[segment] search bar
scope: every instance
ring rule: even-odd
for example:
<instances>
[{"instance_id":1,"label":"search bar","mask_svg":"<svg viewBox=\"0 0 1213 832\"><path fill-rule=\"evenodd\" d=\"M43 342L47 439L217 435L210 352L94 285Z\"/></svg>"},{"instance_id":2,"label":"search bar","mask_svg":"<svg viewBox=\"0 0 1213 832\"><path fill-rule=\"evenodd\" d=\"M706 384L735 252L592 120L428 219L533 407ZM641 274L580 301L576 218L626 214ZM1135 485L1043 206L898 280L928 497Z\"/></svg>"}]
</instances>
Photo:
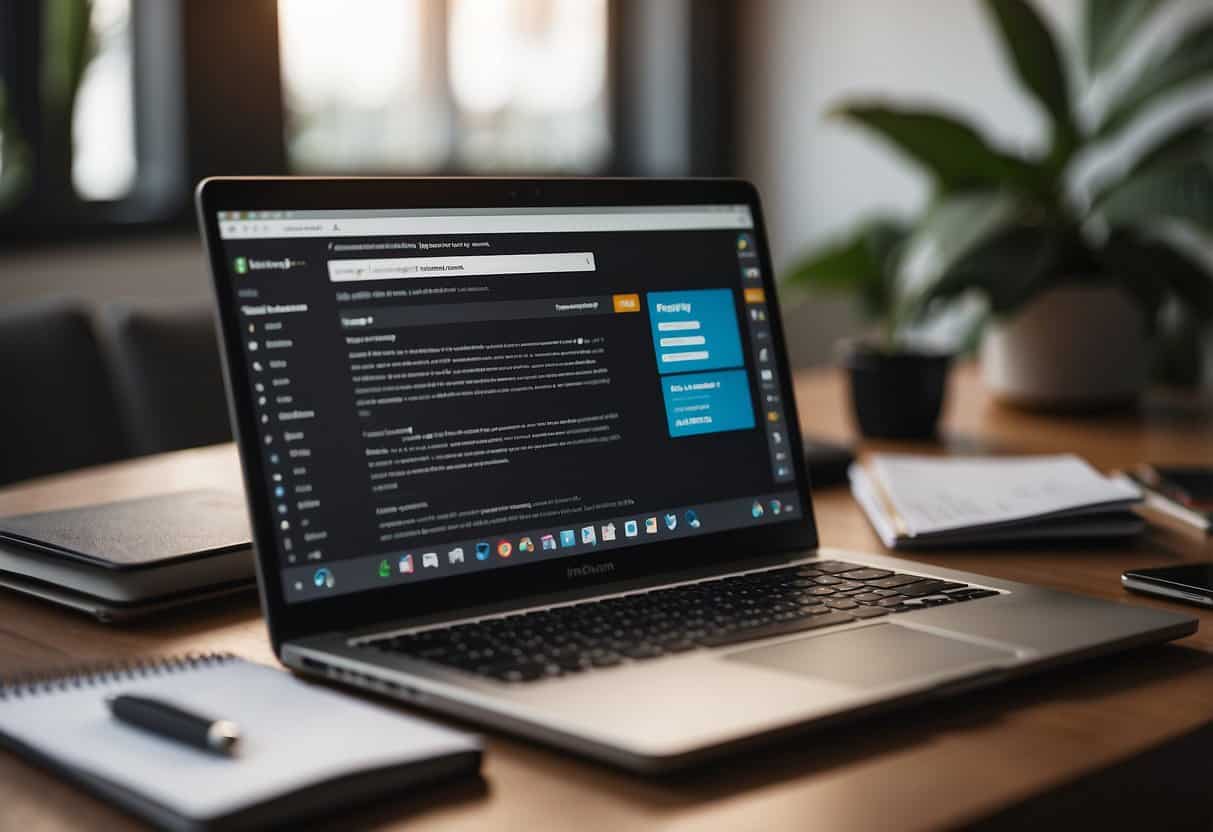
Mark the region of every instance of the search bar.
<instances>
[{"instance_id":1,"label":"search bar","mask_svg":"<svg viewBox=\"0 0 1213 832\"><path fill-rule=\"evenodd\" d=\"M451 277L493 276L577 272L592 272L596 270L594 255L588 251L563 253L454 256L335 260L328 261L330 281L334 283L359 281Z\"/></svg>"}]
</instances>

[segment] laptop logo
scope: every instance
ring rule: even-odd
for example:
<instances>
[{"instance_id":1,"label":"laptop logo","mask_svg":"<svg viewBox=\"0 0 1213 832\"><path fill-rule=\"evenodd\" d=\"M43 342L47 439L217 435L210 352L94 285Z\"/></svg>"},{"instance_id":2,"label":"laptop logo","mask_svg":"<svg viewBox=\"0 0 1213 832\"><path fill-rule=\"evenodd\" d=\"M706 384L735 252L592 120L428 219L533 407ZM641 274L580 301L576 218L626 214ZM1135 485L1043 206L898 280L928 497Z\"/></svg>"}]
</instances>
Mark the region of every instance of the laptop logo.
<instances>
[{"instance_id":1,"label":"laptop logo","mask_svg":"<svg viewBox=\"0 0 1213 832\"><path fill-rule=\"evenodd\" d=\"M580 578L615 572L615 566L614 562L605 562L598 564L577 566L568 568L565 573L569 579Z\"/></svg>"}]
</instances>

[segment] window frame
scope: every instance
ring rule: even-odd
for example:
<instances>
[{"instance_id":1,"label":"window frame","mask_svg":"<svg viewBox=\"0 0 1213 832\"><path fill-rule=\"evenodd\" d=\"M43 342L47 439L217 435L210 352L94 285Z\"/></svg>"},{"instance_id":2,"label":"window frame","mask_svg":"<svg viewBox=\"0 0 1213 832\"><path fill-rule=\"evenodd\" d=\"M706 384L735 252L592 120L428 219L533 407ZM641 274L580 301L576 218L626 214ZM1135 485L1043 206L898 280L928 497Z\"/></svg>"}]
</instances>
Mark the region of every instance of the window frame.
<instances>
[{"instance_id":1,"label":"window frame","mask_svg":"<svg viewBox=\"0 0 1213 832\"><path fill-rule=\"evenodd\" d=\"M129 195L117 201L78 202L66 213L60 195L46 193L45 161L39 153L43 111L38 96L44 4L13 0L0 0L0 78L8 85L17 120L34 154L33 176L27 197L0 215L0 247L73 239L95 239L179 232L194 227L190 195L193 183L209 175L288 175L276 0L131 0L138 180ZM664 0L662 5L639 0L608 0L607 85L611 150L598 175L732 175L735 170L734 90L737 64L737 8L727 0ZM647 24L655 6L670 4L683 18L675 43L660 44L680 55L686 69L682 81L653 90L645 71L660 50L636 36ZM681 171L666 170L645 155L663 125L654 124L653 107L644 108L644 96L675 97L683 103L676 116L682 140L670 153L686 160ZM478 175L452 160L426 176Z\"/></svg>"}]
</instances>

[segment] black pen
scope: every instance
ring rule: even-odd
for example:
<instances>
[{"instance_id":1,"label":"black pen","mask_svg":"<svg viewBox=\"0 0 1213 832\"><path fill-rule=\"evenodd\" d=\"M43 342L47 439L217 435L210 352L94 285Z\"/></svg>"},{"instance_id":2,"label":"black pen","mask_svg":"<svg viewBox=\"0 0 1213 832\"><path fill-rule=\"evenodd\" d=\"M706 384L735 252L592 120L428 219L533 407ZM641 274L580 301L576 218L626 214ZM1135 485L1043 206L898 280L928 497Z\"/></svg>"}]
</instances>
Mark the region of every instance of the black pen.
<instances>
[{"instance_id":1,"label":"black pen","mask_svg":"<svg viewBox=\"0 0 1213 832\"><path fill-rule=\"evenodd\" d=\"M161 736L202 749L229 756L235 753L240 737L240 731L235 723L222 719L212 719L183 709L177 706L160 700L134 695L118 695L105 699L112 714L116 719Z\"/></svg>"}]
</instances>

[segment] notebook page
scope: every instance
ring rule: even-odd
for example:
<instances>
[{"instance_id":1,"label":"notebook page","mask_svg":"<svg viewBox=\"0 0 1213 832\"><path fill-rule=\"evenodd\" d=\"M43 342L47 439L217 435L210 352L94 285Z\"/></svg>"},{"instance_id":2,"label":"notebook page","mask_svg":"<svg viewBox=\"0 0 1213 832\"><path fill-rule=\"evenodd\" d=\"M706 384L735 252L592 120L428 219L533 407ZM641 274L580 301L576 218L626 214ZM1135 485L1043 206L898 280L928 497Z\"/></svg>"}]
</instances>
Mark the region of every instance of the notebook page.
<instances>
[{"instance_id":1,"label":"notebook page","mask_svg":"<svg viewBox=\"0 0 1213 832\"><path fill-rule=\"evenodd\" d=\"M1071 454L1021 457L926 457L909 455L881 454L870 457L867 463L879 489L898 514L909 536L1027 519L1111 503L1127 503L1140 500L1140 491L1128 481L1105 477L1080 458Z\"/></svg>"},{"instance_id":2,"label":"notebook page","mask_svg":"<svg viewBox=\"0 0 1213 832\"><path fill-rule=\"evenodd\" d=\"M303 682L287 673L240 660L65 691L0 700L0 731L64 763L140 794L186 816L199 819L215 817L342 775L479 748L475 738ZM240 754L234 758L226 758L158 737L113 719L105 705L105 697L119 692L159 697L203 714L235 721L242 730Z\"/></svg>"}]
</instances>

